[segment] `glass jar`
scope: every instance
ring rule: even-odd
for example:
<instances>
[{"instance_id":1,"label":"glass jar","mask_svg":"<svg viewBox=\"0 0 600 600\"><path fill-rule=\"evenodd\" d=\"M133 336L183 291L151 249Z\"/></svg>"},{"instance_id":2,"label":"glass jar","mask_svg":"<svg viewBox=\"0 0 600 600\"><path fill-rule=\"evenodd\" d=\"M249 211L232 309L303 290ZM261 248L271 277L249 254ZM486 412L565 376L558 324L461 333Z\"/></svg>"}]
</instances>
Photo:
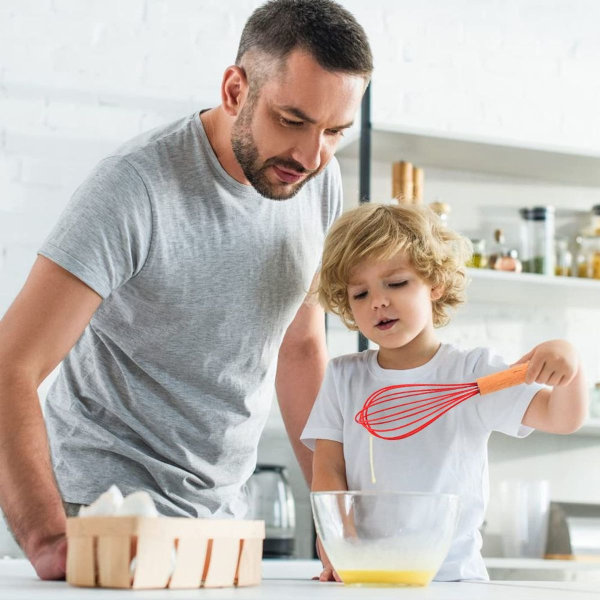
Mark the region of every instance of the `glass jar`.
<instances>
[{"instance_id":1,"label":"glass jar","mask_svg":"<svg viewBox=\"0 0 600 600\"><path fill-rule=\"evenodd\" d=\"M588 266L589 262L587 254L584 245L583 236L579 235L576 238L576 252L574 260L573 275L577 277L584 278L588 278Z\"/></svg>"},{"instance_id":2,"label":"glass jar","mask_svg":"<svg viewBox=\"0 0 600 600\"><path fill-rule=\"evenodd\" d=\"M496 270L516 272L518 273L522 271L522 266L521 262L518 257L518 253L516 249L511 249L509 250L504 250L501 256L497 257L494 263L494 269Z\"/></svg>"},{"instance_id":3,"label":"glass jar","mask_svg":"<svg viewBox=\"0 0 600 600\"><path fill-rule=\"evenodd\" d=\"M590 417L595 418L600 418L600 382L596 382L594 386L591 390L590 396L589 409L589 413Z\"/></svg>"},{"instance_id":4,"label":"glass jar","mask_svg":"<svg viewBox=\"0 0 600 600\"><path fill-rule=\"evenodd\" d=\"M571 276L572 274L573 259L572 254L569 249L569 239L561 237L555 240L556 250L556 255L555 274L558 276Z\"/></svg>"},{"instance_id":5,"label":"glass jar","mask_svg":"<svg viewBox=\"0 0 600 600\"><path fill-rule=\"evenodd\" d=\"M596 236L600 236L600 205L594 205L591 210L591 233Z\"/></svg>"},{"instance_id":6,"label":"glass jar","mask_svg":"<svg viewBox=\"0 0 600 600\"><path fill-rule=\"evenodd\" d=\"M581 253L585 258L585 275L581 275L589 278L600 279L600 236L580 236L579 240L580 240Z\"/></svg>"},{"instance_id":7,"label":"glass jar","mask_svg":"<svg viewBox=\"0 0 600 600\"><path fill-rule=\"evenodd\" d=\"M450 205L444 202L436 201L430 203L429 206L430 209L439 216L440 220L444 225L448 226L448 216L451 210Z\"/></svg>"},{"instance_id":8,"label":"glass jar","mask_svg":"<svg viewBox=\"0 0 600 600\"><path fill-rule=\"evenodd\" d=\"M523 208L519 211L522 219L521 226L521 252L523 272L554 275L555 269L554 234L555 230L554 207L550 206L540 206L529 208Z\"/></svg>"},{"instance_id":9,"label":"glass jar","mask_svg":"<svg viewBox=\"0 0 600 600\"><path fill-rule=\"evenodd\" d=\"M484 268L487 266L486 247L485 239L471 239L472 246L473 252L471 259L468 263L467 266L474 268Z\"/></svg>"},{"instance_id":10,"label":"glass jar","mask_svg":"<svg viewBox=\"0 0 600 600\"><path fill-rule=\"evenodd\" d=\"M494 269L497 259L501 257L506 254L506 249L504 245L505 241L504 234L501 229L495 229L494 232L494 245L488 257L488 264L489 268Z\"/></svg>"}]
</instances>

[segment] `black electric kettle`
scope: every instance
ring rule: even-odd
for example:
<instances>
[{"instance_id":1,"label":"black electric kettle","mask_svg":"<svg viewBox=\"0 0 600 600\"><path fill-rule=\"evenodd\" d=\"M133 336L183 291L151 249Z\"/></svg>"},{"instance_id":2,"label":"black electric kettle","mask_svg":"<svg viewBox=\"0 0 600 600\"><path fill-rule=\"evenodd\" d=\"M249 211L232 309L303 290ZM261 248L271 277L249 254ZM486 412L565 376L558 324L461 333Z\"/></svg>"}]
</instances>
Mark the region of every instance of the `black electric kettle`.
<instances>
[{"instance_id":1,"label":"black electric kettle","mask_svg":"<svg viewBox=\"0 0 600 600\"><path fill-rule=\"evenodd\" d=\"M295 523L295 504L285 467L280 465L264 464L258 464L247 484L249 507L247 518L265 520L266 536L263 547L263 558L292 558L294 549Z\"/></svg>"}]
</instances>

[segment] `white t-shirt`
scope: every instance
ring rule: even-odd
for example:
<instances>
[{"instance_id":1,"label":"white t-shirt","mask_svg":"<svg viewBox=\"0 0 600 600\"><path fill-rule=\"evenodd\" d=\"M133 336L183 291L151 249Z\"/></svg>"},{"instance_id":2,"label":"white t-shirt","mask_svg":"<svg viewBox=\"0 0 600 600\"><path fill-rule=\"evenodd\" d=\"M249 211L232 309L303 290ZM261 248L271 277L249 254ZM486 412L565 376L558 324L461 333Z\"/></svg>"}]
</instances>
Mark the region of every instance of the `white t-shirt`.
<instances>
[{"instance_id":1,"label":"white t-shirt","mask_svg":"<svg viewBox=\"0 0 600 600\"><path fill-rule=\"evenodd\" d=\"M424 383L470 383L480 377L505 369L509 365L483 348L465 351L443 343L435 356L426 364L413 369L401 370L384 369L377 363L377 350L341 356L330 361L323 383L301 438L309 448L314 449L316 438L343 442L348 490L381 490L453 493L460 497L461 512L458 525L448 556L436 576L435 580L444 581L488 578L480 552L481 540L479 529L483 521L489 493L488 478L487 443L491 431L497 431L516 437L525 437L533 430L522 425L521 421L530 402L541 386L535 385L522 385L483 396L478 395L459 404L421 431L412 436L398 440L389 440L372 437L364 427L355 421L355 416L370 395L388 385ZM369 448L369 437L373 441L373 458L376 483L372 483Z\"/></svg>"}]
</instances>

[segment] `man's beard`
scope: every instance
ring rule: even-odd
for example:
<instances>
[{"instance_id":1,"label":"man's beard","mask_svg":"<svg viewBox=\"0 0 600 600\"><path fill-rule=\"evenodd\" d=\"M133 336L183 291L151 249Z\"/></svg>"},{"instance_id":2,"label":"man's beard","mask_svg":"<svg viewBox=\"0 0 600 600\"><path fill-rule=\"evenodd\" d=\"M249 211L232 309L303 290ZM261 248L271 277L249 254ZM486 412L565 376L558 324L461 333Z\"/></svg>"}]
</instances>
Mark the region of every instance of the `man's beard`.
<instances>
[{"instance_id":1,"label":"man's beard","mask_svg":"<svg viewBox=\"0 0 600 600\"><path fill-rule=\"evenodd\" d=\"M231 140L233 152L247 179L257 192L268 199L277 200L286 200L296 195L306 182L320 171L309 172L298 162L288 158L273 157L260 164L258 149L252 136L251 125L255 105L255 101L249 99L234 124L232 131ZM286 169L290 169L297 173L308 174L305 178L294 184L274 184L267 178L267 169L274 165Z\"/></svg>"}]
</instances>

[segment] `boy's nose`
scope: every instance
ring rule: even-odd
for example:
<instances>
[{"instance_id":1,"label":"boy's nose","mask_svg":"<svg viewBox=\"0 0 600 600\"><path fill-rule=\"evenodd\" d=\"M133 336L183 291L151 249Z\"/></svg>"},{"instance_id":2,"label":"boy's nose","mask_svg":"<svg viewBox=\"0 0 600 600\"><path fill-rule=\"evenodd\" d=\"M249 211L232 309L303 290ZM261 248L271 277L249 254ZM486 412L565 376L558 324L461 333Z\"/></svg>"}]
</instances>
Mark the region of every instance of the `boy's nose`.
<instances>
[{"instance_id":1,"label":"boy's nose","mask_svg":"<svg viewBox=\"0 0 600 600\"><path fill-rule=\"evenodd\" d=\"M379 308L385 307L389 306L389 300L387 296L383 294L372 294L372 308L375 310Z\"/></svg>"}]
</instances>

